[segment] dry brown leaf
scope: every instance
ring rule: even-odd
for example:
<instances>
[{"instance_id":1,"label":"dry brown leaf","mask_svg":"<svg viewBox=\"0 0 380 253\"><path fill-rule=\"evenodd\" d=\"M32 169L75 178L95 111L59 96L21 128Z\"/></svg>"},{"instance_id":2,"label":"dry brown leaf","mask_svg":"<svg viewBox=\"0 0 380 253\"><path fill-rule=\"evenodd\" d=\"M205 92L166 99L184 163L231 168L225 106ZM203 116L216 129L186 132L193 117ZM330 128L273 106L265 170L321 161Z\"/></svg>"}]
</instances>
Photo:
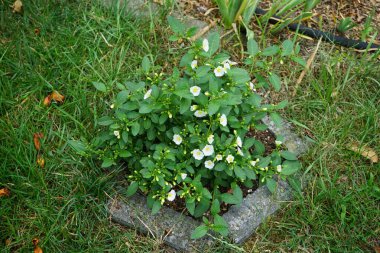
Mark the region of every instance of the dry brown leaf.
<instances>
[{"instance_id":1,"label":"dry brown leaf","mask_svg":"<svg viewBox=\"0 0 380 253\"><path fill-rule=\"evenodd\" d=\"M11 239L9 238L5 240L5 245L8 246L11 244Z\"/></svg>"},{"instance_id":2,"label":"dry brown leaf","mask_svg":"<svg viewBox=\"0 0 380 253\"><path fill-rule=\"evenodd\" d=\"M5 197L3 196L8 197L10 196L10 190L6 188L1 188L0 191L0 197Z\"/></svg>"},{"instance_id":3,"label":"dry brown leaf","mask_svg":"<svg viewBox=\"0 0 380 253\"><path fill-rule=\"evenodd\" d=\"M374 149L371 149L373 148L362 146L364 147L359 147L361 146L357 144L359 143L354 143L352 144L347 146L347 148L357 153L358 153L364 157L368 159L373 163L378 163L378 156Z\"/></svg>"},{"instance_id":4,"label":"dry brown leaf","mask_svg":"<svg viewBox=\"0 0 380 253\"><path fill-rule=\"evenodd\" d=\"M13 4L12 6L11 4L11 8L13 8L13 11L11 12L16 13L22 13L22 11L23 5L21 0L16 0Z\"/></svg>"},{"instance_id":5,"label":"dry brown leaf","mask_svg":"<svg viewBox=\"0 0 380 253\"><path fill-rule=\"evenodd\" d=\"M42 168L44 168L45 164L45 160L43 156L42 155L38 155L37 158L37 164Z\"/></svg>"},{"instance_id":6,"label":"dry brown leaf","mask_svg":"<svg viewBox=\"0 0 380 253\"><path fill-rule=\"evenodd\" d=\"M51 99L58 103L63 103L65 98L63 95L62 95L57 91L53 91L51 94Z\"/></svg>"},{"instance_id":7,"label":"dry brown leaf","mask_svg":"<svg viewBox=\"0 0 380 253\"><path fill-rule=\"evenodd\" d=\"M42 148L41 147L40 139L44 137L43 133L34 133L33 138L34 145L36 150L38 151Z\"/></svg>"},{"instance_id":8,"label":"dry brown leaf","mask_svg":"<svg viewBox=\"0 0 380 253\"><path fill-rule=\"evenodd\" d=\"M375 246L374 249L376 253L380 253L380 246Z\"/></svg>"},{"instance_id":9,"label":"dry brown leaf","mask_svg":"<svg viewBox=\"0 0 380 253\"><path fill-rule=\"evenodd\" d=\"M43 105L46 106L50 106L51 102L51 95L49 95L46 97L45 98L43 102Z\"/></svg>"},{"instance_id":10,"label":"dry brown leaf","mask_svg":"<svg viewBox=\"0 0 380 253\"><path fill-rule=\"evenodd\" d=\"M42 249L38 246L39 240L38 238L34 238L32 241L32 242L34 246L34 253L43 253Z\"/></svg>"},{"instance_id":11,"label":"dry brown leaf","mask_svg":"<svg viewBox=\"0 0 380 253\"><path fill-rule=\"evenodd\" d=\"M153 0L153 2L157 4L162 5L164 4L163 1L164 0Z\"/></svg>"}]
</instances>

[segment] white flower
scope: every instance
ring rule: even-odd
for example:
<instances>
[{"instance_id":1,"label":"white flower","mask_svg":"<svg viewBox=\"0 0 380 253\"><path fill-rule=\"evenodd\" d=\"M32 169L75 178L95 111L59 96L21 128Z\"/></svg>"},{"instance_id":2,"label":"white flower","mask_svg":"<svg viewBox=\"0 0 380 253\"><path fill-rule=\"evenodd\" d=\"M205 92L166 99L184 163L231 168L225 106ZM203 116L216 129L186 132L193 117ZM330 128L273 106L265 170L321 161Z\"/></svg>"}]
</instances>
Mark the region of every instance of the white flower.
<instances>
[{"instance_id":1,"label":"white flower","mask_svg":"<svg viewBox=\"0 0 380 253\"><path fill-rule=\"evenodd\" d=\"M210 156L214 153L214 149L213 145L206 145L203 149L202 151L205 156Z\"/></svg>"},{"instance_id":2,"label":"white flower","mask_svg":"<svg viewBox=\"0 0 380 253\"><path fill-rule=\"evenodd\" d=\"M197 110L196 112L195 110L194 116L201 118L201 117L205 117L207 114L207 112L201 110Z\"/></svg>"},{"instance_id":3,"label":"white flower","mask_svg":"<svg viewBox=\"0 0 380 253\"><path fill-rule=\"evenodd\" d=\"M198 107L198 105L193 105L190 107L190 111L195 111Z\"/></svg>"},{"instance_id":4,"label":"white flower","mask_svg":"<svg viewBox=\"0 0 380 253\"><path fill-rule=\"evenodd\" d=\"M194 69L197 67L197 60L193 60L191 63L191 68Z\"/></svg>"},{"instance_id":5,"label":"white flower","mask_svg":"<svg viewBox=\"0 0 380 253\"><path fill-rule=\"evenodd\" d=\"M214 139L214 135L209 135L207 139L208 143L211 144L213 143Z\"/></svg>"},{"instance_id":6,"label":"white flower","mask_svg":"<svg viewBox=\"0 0 380 253\"><path fill-rule=\"evenodd\" d=\"M225 114L222 114L220 118L220 123L222 126L226 126L227 124L227 118Z\"/></svg>"},{"instance_id":7,"label":"white flower","mask_svg":"<svg viewBox=\"0 0 380 253\"><path fill-rule=\"evenodd\" d=\"M240 148L238 146L237 151L237 152L240 156L244 156L244 154Z\"/></svg>"},{"instance_id":8,"label":"white flower","mask_svg":"<svg viewBox=\"0 0 380 253\"><path fill-rule=\"evenodd\" d=\"M212 169L214 166L214 162L210 161L212 160L207 160L205 163L205 167L209 169Z\"/></svg>"},{"instance_id":9,"label":"white flower","mask_svg":"<svg viewBox=\"0 0 380 253\"><path fill-rule=\"evenodd\" d=\"M175 190L172 190L168 193L167 200L172 201L175 199L176 195L176 194Z\"/></svg>"},{"instance_id":10,"label":"white flower","mask_svg":"<svg viewBox=\"0 0 380 253\"><path fill-rule=\"evenodd\" d=\"M175 144L180 145L181 144L183 140L181 136L177 134L176 133L173 137L173 142L175 142Z\"/></svg>"},{"instance_id":11,"label":"white flower","mask_svg":"<svg viewBox=\"0 0 380 253\"><path fill-rule=\"evenodd\" d=\"M207 39L204 39L202 43L202 47L205 52L208 52L209 48L209 43Z\"/></svg>"},{"instance_id":12,"label":"white flower","mask_svg":"<svg viewBox=\"0 0 380 253\"><path fill-rule=\"evenodd\" d=\"M221 63L225 64L228 63L226 64L232 65L236 65L239 63L231 61L228 59L224 61Z\"/></svg>"},{"instance_id":13,"label":"white flower","mask_svg":"<svg viewBox=\"0 0 380 253\"><path fill-rule=\"evenodd\" d=\"M218 66L218 67L214 69L214 73L216 77L221 77L225 74L225 70L224 67L220 66Z\"/></svg>"},{"instance_id":14,"label":"white flower","mask_svg":"<svg viewBox=\"0 0 380 253\"><path fill-rule=\"evenodd\" d=\"M249 86L252 91L256 91L254 84L251 82L250 81Z\"/></svg>"},{"instance_id":15,"label":"white flower","mask_svg":"<svg viewBox=\"0 0 380 253\"><path fill-rule=\"evenodd\" d=\"M277 165L277 172L279 172L279 174L282 170L282 166L281 165Z\"/></svg>"},{"instance_id":16,"label":"white flower","mask_svg":"<svg viewBox=\"0 0 380 253\"><path fill-rule=\"evenodd\" d=\"M238 147L242 147L242 141L239 135L236 140L236 143Z\"/></svg>"},{"instance_id":17,"label":"white flower","mask_svg":"<svg viewBox=\"0 0 380 253\"><path fill-rule=\"evenodd\" d=\"M204 155L202 151L198 149L196 149L192 151L192 153L193 157L197 160L202 160L204 157Z\"/></svg>"},{"instance_id":18,"label":"white flower","mask_svg":"<svg viewBox=\"0 0 380 253\"><path fill-rule=\"evenodd\" d=\"M279 146L282 144L282 141L277 141L276 139L275 143L278 147Z\"/></svg>"},{"instance_id":19,"label":"white flower","mask_svg":"<svg viewBox=\"0 0 380 253\"><path fill-rule=\"evenodd\" d=\"M230 68L230 64L226 62L226 63L223 64L224 71L227 72L227 70L231 69Z\"/></svg>"},{"instance_id":20,"label":"white flower","mask_svg":"<svg viewBox=\"0 0 380 253\"><path fill-rule=\"evenodd\" d=\"M232 163L234 160L234 156L230 155L228 155L226 159L226 160L228 163Z\"/></svg>"},{"instance_id":21,"label":"white flower","mask_svg":"<svg viewBox=\"0 0 380 253\"><path fill-rule=\"evenodd\" d=\"M190 88L190 92L195 96L199 96L201 89L199 86L193 86Z\"/></svg>"},{"instance_id":22,"label":"white flower","mask_svg":"<svg viewBox=\"0 0 380 253\"><path fill-rule=\"evenodd\" d=\"M220 154L218 154L217 156L216 154L216 159L217 161L221 161L223 158L224 157Z\"/></svg>"},{"instance_id":23,"label":"white flower","mask_svg":"<svg viewBox=\"0 0 380 253\"><path fill-rule=\"evenodd\" d=\"M112 110L114 108L114 104L111 104L110 107Z\"/></svg>"},{"instance_id":24,"label":"white flower","mask_svg":"<svg viewBox=\"0 0 380 253\"><path fill-rule=\"evenodd\" d=\"M120 132L116 130L113 132L115 136L119 139L120 139Z\"/></svg>"},{"instance_id":25,"label":"white flower","mask_svg":"<svg viewBox=\"0 0 380 253\"><path fill-rule=\"evenodd\" d=\"M255 166L257 162L255 161L250 161L250 164L253 166Z\"/></svg>"},{"instance_id":26,"label":"white flower","mask_svg":"<svg viewBox=\"0 0 380 253\"><path fill-rule=\"evenodd\" d=\"M152 92L152 89L150 89L145 93L144 98L144 100L150 97Z\"/></svg>"},{"instance_id":27,"label":"white flower","mask_svg":"<svg viewBox=\"0 0 380 253\"><path fill-rule=\"evenodd\" d=\"M185 173L181 173L180 175L183 181L184 180L185 180L187 176L187 174Z\"/></svg>"}]
</instances>

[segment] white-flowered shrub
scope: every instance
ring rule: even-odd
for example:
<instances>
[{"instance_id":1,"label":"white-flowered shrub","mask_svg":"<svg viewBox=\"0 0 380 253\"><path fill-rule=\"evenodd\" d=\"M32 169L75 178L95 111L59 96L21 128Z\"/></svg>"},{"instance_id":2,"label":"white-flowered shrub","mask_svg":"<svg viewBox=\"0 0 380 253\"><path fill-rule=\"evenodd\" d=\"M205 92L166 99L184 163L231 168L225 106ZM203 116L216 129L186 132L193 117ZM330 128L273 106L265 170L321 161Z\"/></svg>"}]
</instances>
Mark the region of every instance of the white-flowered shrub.
<instances>
[{"instance_id":1,"label":"white-flowered shrub","mask_svg":"<svg viewBox=\"0 0 380 253\"><path fill-rule=\"evenodd\" d=\"M102 132L88 147L102 162L102 167L108 167L123 162L127 171L129 184L127 195L132 195L139 191L147 196L147 202L153 213L157 213L164 204L183 197L188 212L195 217L203 217L204 225L197 228L193 234L193 238L198 238L206 234L209 229L227 236L228 230L226 223L220 215L220 207L223 203L239 205L244 197L240 186L252 187L256 180L265 185L273 192L276 188L276 182L272 176L277 175L283 179L296 171L299 167L296 156L288 151L280 151L282 141L277 139L275 151L269 155L264 155L265 149L261 142L253 138L246 137L247 132L253 129L260 131L266 128L260 120L268 114L279 124L280 119L275 110L284 108L285 102L275 105L262 103L262 98L255 90L260 86L266 86L259 82L266 78L277 87L280 78L267 68L267 72L260 70L261 80L256 77L255 84L245 66L232 61L229 55L219 50L220 38L215 32L206 39L190 43L188 52L183 56L178 67L173 66L173 73L153 73L152 62L145 56L142 62L142 70L146 77L138 82L128 82L117 86L120 90L111 102L111 110L98 120L97 124L102 127ZM189 37L195 30L188 30L176 20L169 18L169 22L175 33L170 40ZM260 52L250 40L247 62L251 71L256 56L264 53L274 57L266 51ZM73 148L83 152L84 144L72 141ZM268 66L262 59L258 64ZM278 51L280 56L288 48Z\"/></svg>"}]
</instances>

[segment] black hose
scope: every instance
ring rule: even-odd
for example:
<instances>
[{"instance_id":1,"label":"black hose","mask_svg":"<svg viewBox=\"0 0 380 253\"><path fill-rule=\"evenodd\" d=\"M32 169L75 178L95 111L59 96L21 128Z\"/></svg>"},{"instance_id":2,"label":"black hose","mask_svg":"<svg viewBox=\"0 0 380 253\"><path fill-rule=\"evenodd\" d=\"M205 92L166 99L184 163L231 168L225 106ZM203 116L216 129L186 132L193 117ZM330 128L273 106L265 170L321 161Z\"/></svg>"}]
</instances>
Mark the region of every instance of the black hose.
<instances>
[{"instance_id":1,"label":"black hose","mask_svg":"<svg viewBox=\"0 0 380 253\"><path fill-rule=\"evenodd\" d=\"M335 35L331 33L321 31L311 28L298 24L290 24L287 26L290 30L297 31L301 34L306 35L310 37L318 39L322 38L323 41L331 42L338 45L346 47L358 49L359 50L372 49L372 50L380 48L380 46L376 44L371 44L358 40L349 39L345 37ZM274 24L281 23L282 18L274 15L269 19L269 23ZM256 7L255 14L260 16L265 15L267 11Z\"/></svg>"}]
</instances>

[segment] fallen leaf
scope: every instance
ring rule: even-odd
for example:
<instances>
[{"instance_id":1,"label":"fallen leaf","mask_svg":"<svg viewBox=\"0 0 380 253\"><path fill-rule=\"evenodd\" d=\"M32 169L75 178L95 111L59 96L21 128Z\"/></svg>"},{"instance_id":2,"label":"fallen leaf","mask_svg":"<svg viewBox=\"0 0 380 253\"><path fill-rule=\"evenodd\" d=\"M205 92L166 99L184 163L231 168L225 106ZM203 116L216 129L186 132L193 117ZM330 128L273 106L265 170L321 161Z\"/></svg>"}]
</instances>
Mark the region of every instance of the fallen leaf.
<instances>
[{"instance_id":1,"label":"fallen leaf","mask_svg":"<svg viewBox=\"0 0 380 253\"><path fill-rule=\"evenodd\" d=\"M0 197L5 197L3 196L9 197L10 195L10 190L6 188L1 188L0 191Z\"/></svg>"},{"instance_id":2,"label":"fallen leaf","mask_svg":"<svg viewBox=\"0 0 380 253\"><path fill-rule=\"evenodd\" d=\"M62 95L57 91L53 91L51 94L51 99L58 103L63 103L65 98L63 95Z\"/></svg>"},{"instance_id":3,"label":"fallen leaf","mask_svg":"<svg viewBox=\"0 0 380 253\"><path fill-rule=\"evenodd\" d=\"M40 139L43 138L44 135L41 133L34 133L33 138L34 145L36 150L38 151L42 148L41 147Z\"/></svg>"},{"instance_id":4,"label":"fallen leaf","mask_svg":"<svg viewBox=\"0 0 380 253\"><path fill-rule=\"evenodd\" d=\"M9 238L5 240L5 245L8 246L11 244L11 239Z\"/></svg>"},{"instance_id":5,"label":"fallen leaf","mask_svg":"<svg viewBox=\"0 0 380 253\"><path fill-rule=\"evenodd\" d=\"M32 242L34 246L34 253L43 253L42 249L38 246L39 240L38 238L34 238L32 241Z\"/></svg>"},{"instance_id":6,"label":"fallen leaf","mask_svg":"<svg viewBox=\"0 0 380 253\"><path fill-rule=\"evenodd\" d=\"M163 1L164 0L153 0L153 2L157 4L162 5L164 4Z\"/></svg>"},{"instance_id":7,"label":"fallen leaf","mask_svg":"<svg viewBox=\"0 0 380 253\"><path fill-rule=\"evenodd\" d=\"M354 143L348 146L347 147L347 148L357 153L358 153L364 157L368 159L373 163L378 163L378 156L374 149L373 149L369 147L364 146L360 147L361 146L357 144L359 143Z\"/></svg>"},{"instance_id":8,"label":"fallen leaf","mask_svg":"<svg viewBox=\"0 0 380 253\"><path fill-rule=\"evenodd\" d=\"M38 155L37 158L37 164L42 168L44 168L45 164L45 160L42 155Z\"/></svg>"},{"instance_id":9,"label":"fallen leaf","mask_svg":"<svg viewBox=\"0 0 380 253\"><path fill-rule=\"evenodd\" d=\"M44 106L50 106L51 102L51 96L49 95L46 97L45 98L43 102Z\"/></svg>"},{"instance_id":10,"label":"fallen leaf","mask_svg":"<svg viewBox=\"0 0 380 253\"><path fill-rule=\"evenodd\" d=\"M16 0L13 4L12 6L11 4L11 8L13 8L13 11L11 12L16 13L21 13L22 11L23 5L21 0Z\"/></svg>"},{"instance_id":11,"label":"fallen leaf","mask_svg":"<svg viewBox=\"0 0 380 253\"><path fill-rule=\"evenodd\" d=\"M380 253L380 246L375 246L374 249L376 253Z\"/></svg>"}]
</instances>

